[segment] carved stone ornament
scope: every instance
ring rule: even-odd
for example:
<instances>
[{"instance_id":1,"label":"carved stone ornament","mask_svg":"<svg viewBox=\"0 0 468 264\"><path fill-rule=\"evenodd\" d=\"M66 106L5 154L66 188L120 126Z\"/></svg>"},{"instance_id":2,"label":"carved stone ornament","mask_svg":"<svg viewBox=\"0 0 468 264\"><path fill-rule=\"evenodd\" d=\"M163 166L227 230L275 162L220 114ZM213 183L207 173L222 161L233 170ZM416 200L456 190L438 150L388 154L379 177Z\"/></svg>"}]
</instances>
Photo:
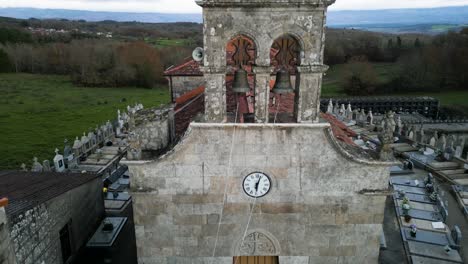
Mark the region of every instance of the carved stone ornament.
<instances>
[{"instance_id":1,"label":"carved stone ornament","mask_svg":"<svg viewBox=\"0 0 468 264\"><path fill-rule=\"evenodd\" d=\"M256 231L249 234L245 237L244 241L240 243L239 249L239 253L242 255L256 256L261 255L274 255L278 253L277 247L276 247L273 239L269 238L266 234Z\"/></svg>"}]
</instances>

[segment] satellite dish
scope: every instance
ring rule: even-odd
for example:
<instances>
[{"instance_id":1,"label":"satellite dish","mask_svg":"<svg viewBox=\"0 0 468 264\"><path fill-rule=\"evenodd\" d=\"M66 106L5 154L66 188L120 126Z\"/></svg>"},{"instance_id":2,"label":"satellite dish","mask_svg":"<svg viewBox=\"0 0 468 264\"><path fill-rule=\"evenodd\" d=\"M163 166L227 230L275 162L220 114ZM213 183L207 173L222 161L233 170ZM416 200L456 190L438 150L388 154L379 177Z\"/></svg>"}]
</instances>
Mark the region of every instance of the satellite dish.
<instances>
[{"instance_id":1,"label":"satellite dish","mask_svg":"<svg viewBox=\"0 0 468 264\"><path fill-rule=\"evenodd\" d=\"M203 48L199 47L197 48L193 51L192 56L195 61L200 62L203 60L204 56L204 52Z\"/></svg>"}]
</instances>

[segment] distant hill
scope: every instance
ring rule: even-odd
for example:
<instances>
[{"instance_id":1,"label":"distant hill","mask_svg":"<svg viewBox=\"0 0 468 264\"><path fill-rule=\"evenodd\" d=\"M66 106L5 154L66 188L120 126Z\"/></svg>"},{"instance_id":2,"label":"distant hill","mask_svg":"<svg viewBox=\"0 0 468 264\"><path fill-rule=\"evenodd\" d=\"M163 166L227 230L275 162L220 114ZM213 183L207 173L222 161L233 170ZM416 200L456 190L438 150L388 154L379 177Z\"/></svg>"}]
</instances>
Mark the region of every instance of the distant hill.
<instances>
[{"instance_id":1,"label":"distant hill","mask_svg":"<svg viewBox=\"0 0 468 264\"><path fill-rule=\"evenodd\" d=\"M468 6L461 6L459 7L448 7L424 9L400 9L378 10L342 11L330 11L328 17L328 26L340 28L357 28L367 30L394 33L419 32L428 33L439 33L451 29L456 29L462 26L468 26ZM201 14L180 14L146 13L108 12L82 11L78 10L43 9L26 8L0 8L0 16L26 19L30 18L47 19L59 19L95 21L101 21L110 20L122 22L134 21L152 23L193 22L199 23L203 20Z\"/></svg>"},{"instance_id":2,"label":"distant hill","mask_svg":"<svg viewBox=\"0 0 468 264\"><path fill-rule=\"evenodd\" d=\"M90 11L74 10L52 9L21 8L0 8L0 16L17 18L22 19L36 18L39 19L57 19L80 20L84 20L92 22L111 20L119 22L133 22L131 21L154 23L190 22L201 22L202 18L200 14L177 14L155 13L138 13L116 12L104 12Z\"/></svg>"}]
</instances>

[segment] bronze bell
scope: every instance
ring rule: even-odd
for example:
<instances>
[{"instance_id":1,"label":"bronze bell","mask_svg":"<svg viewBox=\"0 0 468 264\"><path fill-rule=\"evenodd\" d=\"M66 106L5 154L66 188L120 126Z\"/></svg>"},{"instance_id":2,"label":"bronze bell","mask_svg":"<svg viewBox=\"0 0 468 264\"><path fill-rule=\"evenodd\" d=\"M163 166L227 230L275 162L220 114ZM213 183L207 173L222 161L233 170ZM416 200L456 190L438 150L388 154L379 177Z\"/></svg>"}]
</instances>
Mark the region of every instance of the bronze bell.
<instances>
[{"instance_id":1,"label":"bronze bell","mask_svg":"<svg viewBox=\"0 0 468 264\"><path fill-rule=\"evenodd\" d=\"M238 93L245 93L243 94L250 92L250 87L248 81L248 75L246 71L241 68L237 71L236 72L234 77L233 88L232 87L233 92Z\"/></svg>"},{"instance_id":2,"label":"bronze bell","mask_svg":"<svg viewBox=\"0 0 468 264\"><path fill-rule=\"evenodd\" d=\"M285 70L286 69L281 69L281 70L277 72L276 79L276 81L273 89L272 92L276 94L285 94L294 93L294 89L292 88L291 79L289 71Z\"/></svg>"}]
</instances>

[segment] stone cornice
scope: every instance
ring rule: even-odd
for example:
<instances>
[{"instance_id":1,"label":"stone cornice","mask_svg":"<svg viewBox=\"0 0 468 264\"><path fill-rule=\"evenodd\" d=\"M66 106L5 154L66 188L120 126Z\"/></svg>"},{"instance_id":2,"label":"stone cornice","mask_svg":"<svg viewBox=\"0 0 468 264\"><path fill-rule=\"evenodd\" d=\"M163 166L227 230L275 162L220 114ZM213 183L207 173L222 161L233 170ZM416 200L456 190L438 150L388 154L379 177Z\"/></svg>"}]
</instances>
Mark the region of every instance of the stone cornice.
<instances>
[{"instance_id":1,"label":"stone cornice","mask_svg":"<svg viewBox=\"0 0 468 264\"><path fill-rule=\"evenodd\" d=\"M205 74L226 74L227 72L227 67L223 66L224 67L219 67L205 66L201 66L199 70Z\"/></svg>"},{"instance_id":2,"label":"stone cornice","mask_svg":"<svg viewBox=\"0 0 468 264\"><path fill-rule=\"evenodd\" d=\"M248 8L257 7L271 8L280 7L310 7L314 8L327 7L333 4L337 0L196 0L197 4L202 7L225 7L223 8L232 7L250 7Z\"/></svg>"},{"instance_id":3,"label":"stone cornice","mask_svg":"<svg viewBox=\"0 0 468 264\"><path fill-rule=\"evenodd\" d=\"M316 64L318 65L305 65L299 66L297 67L297 71L300 73L325 73L329 68L329 66L321 64Z\"/></svg>"}]
</instances>

